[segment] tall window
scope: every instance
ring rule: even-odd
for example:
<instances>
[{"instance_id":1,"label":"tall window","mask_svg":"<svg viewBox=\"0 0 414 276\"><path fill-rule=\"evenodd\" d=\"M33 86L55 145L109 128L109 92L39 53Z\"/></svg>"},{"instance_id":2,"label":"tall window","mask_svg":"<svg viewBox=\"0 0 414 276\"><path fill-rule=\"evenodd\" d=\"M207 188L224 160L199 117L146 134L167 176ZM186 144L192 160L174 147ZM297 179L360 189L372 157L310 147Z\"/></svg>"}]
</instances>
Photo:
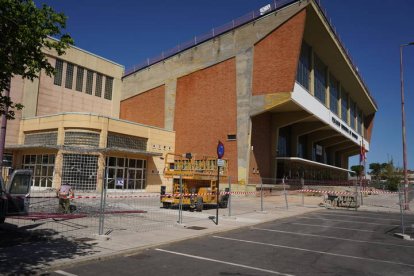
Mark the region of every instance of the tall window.
<instances>
[{"instance_id":1,"label":"tall window","mask_svg":"<svg viewBox=\"0 0 414 276\"><path fill-rule=\"evenodd\" d=\"M361 136L362 134L362 111L361 113L360 109L357 115L357 131Z\"/></svg>"},{"instance_id":2,"label":"tall window","mask_svg":"<svg viewBox=\"0 0 414 276\"><path fill-rule=\"evenodd\" d=\"M42 187L52 187L55 158L55 155L51 154L45 154L41 155L23 155L23 163L22 165L24 169L28 169L32 170L33 174L33 186Z\"/></svg>"},{"instance_id":3,"label":"tall window","mask_svg":"<svg viewBox=\"0 0 414 276\"><path fill-rule=\"evenodd\" d=\"M338 115L338 110L339 92L338 81L333 77L335 76L330 75L330 110L334 113Z\"/></svg>"},{"instance_id":4,"label":"tall window","mask_svg":"<svg viewBox=\"0 0 414 276\"><path fill-rule=\"evenodd\" d=\"M83 90L83 84L84 72L84 68L80 67L78 67L77 70L77 75L76 86L76 90L82 92Z\"/></svg>"},{"instance_id":5,"label":"tall window","mask_svg":"<svg viewBox=\"0 0 414 276\"><path fill-rule=\"evenodd\" d=\"M55 68L54 84L57 85L61 86L62 84L63 66L63 61L58 59L56 59Z\"/></svg>"},{"instance_id":6,"label":"tall window","mask_svg":"<svg viewBox=\"0 0 414 276\"><path fill-rule=\"evenodd\" d=\"M342 89L341 106L341 119L348 124L349 124L347 119L348 103L348 94L343 90Z\"/></svg>"},{"instance_id":7,"label":"tall window","mask_svg":"<svg viewBox=\"0 0 414 276\"><path fill-rule=\"evenodd\" d=\"M105 85L105 91L104 98L110 100L112 99L113 80L113 78L111 77L106 76Z\"/></svg>"},{"instance_id":8,"label":"tall window","mask_svg":"<svg viewBox=\"0 0 414 276\"><path fill-rule=\"evenodd\" d=\"M87 74L86 87L86 93L92 95L93 79L94 72L89 70L87 70Z\"/></svg>"},{"instance_id":9,"label":"tall window","mask_svg":"<svg viewBox=\"0 0 414 276\"><path fill-rule=\"evenodd\" d=\"M69 63L67 63L66 74L65 88L72 89L73 80L74 66L73 64Z\"/></svg>"},{"instance_id":10,"label":"tall window","mask_svg":"<svg viewBox=\"0 0 414 276\"><path fill-rule=\"evenodd\" d=\"M107 167L108 177L107 181L108 189L137 189L141 190L146 188L146 160L138 159L132 159L120 157L107 157Z\"/></svg>"},{"instance_id":11,"label":"tall window","mask_svg":"<svg viewBox=\"0 0 414 276\"><path fill-rule=\"evenodd\" d=\"M305 88L309 91L309 83L310 69L311 61L310 63L311 54L311 50L309 46L305 43L302 43L301 51L297 70L297 76L296 78L299 83Z\"/></svg>"},{"instance_id":12,"label":"tall window","mask_svg":"<svg viewBox=\"0 0 414 276\"><path fill-rule=\"evenodd\" d=\"M355 123L356 107L356 103L351 100L350 109L350 127L355 130Z\"/></svg>"},{"instance_id":13,"label":"tall window","mask_svg":"<svg viewBox=\"0 0 414 276\"><path fill-rule=\"evenodd\" d=\"M100 97L101 97L102 93L102 81L103 75L98 73L97 74L96 79L95 96Z\"/></svg>"},{"instance_id":14,"label":"tall window","mask_svg":"<svg viewBox=\"0 0 414 276\"><path fill-rule=\"evenodd\" d=\"M326 67L324 63L315 55L314 59L315 63L314 69L315 75L314 87L315 97L319 100L325 105L326 101Z\"/></svg>"},{"instance_id":15,"label":"tall window","mask_svg":"<svg viewBox=\"0 0 414 276\"><path fill-rule=\"evenodd\" d=\"M289 125L288 127L284 127L279 129L279 135L277 149L278 149L277 156L280 157L286 157L291 156L290 152L291 134L291 128Z\"/></svg>"}]
</instances>

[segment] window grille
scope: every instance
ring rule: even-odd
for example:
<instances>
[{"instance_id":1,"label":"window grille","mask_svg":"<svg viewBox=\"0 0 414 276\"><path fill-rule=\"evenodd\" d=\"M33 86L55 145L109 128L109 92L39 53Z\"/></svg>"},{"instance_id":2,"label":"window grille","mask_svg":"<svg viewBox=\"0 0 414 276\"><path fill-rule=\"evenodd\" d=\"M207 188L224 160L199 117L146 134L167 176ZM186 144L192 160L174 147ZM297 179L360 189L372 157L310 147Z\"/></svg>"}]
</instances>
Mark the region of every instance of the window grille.
<instances>
[{"instance_id":1,"label":"window grille","mask_svg":"<svg viewBox=\"0 0 414 276\"><path fill-rule=\"evenodd\" d=\"M107 146L108 148L115 147L133 149L146 151L147 147L147 139L132 136L119 134L109 133L108 135Z\"/></svg>"},{"instance_id":2,"label":"window grille","mask_svg":"<svg viewBox=\"0 0 414 276\"><path fill-rule=\"evenodd\" d=\"M23 155L23 168L32 170L33 174L32 183L33 186L42 187L52 187L55 158L54 154L42 154L38 155Z\"/></svg>"},{"instance_id":3,"label":"window grille","mask_svg":"<svg viewBox=\"0 0 414 276\"><path fill-rule=\"evenodd\" d=\"M334 113L338 115L338 109L339 93L338 82L331 74L330 79L330 110Z\"/></svg>"},{"instance_id":4,"label":"window grille","mask_svg":"<svg viewBox=\"0 0 414 276\"><path fill-rule=\"evenodd\" d=\"M62 85L63 66L63 61L58 59L56 59L55 68L54 84L60 86Z\"/></svg>"},{"instance_id":5,"label":"window grille","mask_svg":"<svg viewBox=\"0 0 414 276\"><path fill-rule=\"evenodd\" d=\"M311 55L311 48L305 43L303 43L302 46L298 65L296 78L299 83L305 88L309 91L309 79L310 73L311 67L310 69L311 61L310 63Z\"/></svg>"},{"instance_id":6,"label":"window grille","mask_svg":"<svg viewBox=\"0 0 414 276\"><path fill-rule=\"evenodd\" d=\"M93 80L94 72L89 70L87 70L87 74L86 87L86 93L92 95Z\"/></svg>"},{"instance_id":7,"label":"window grille","mask_svg":"<svg viewBox=\"0 0 414 276\"><path fill-rule=\"evenodd\" d=\"M64 145L71 146L76 145L89 146L98 147L99 145L100 133L88 132L70 131L66 131L65 134Z\"/></svg>"},{"instance_id":8,"label":"window grille","mask_svg":"<svg viewBox=\"0 0 414 276\"><path fill-rule=\"evenodd\" d=\"M72 89L73 81L73 79L74 65L70 63L67 63L66 74L65 88Z\"/></svg>"},{"instance_id":9,"label":"window grille","mask_svg":"<svg viewBox=\"0 0 414 276\"><path fill-rule=\"evenodd\" d=\"M84 68L80 67L77 67L77 77L76 86L76 90L82 92L83 90L83 84L84 72Z\"/></svg>"},{"instance_id":10,"label":"window grille","mask_svg":"<svg viewBox=\"0 0 414 276\"><path fill-rule=\"evenodd\" d=\"M110 100L112 100L112 96L113 82L113 78L111 77L106 76L105 85L105 91L104 98Z\"/></svg>"},{"instance_id":11,"label":"window grille","mask_svg":"<svg viewBox=\"0 0 414 276\"><path fill-rule=\"evenodd\" d=\"M97 74L96 79L95 96L100 97L101 97L102 93L102 81L103 75L98 73Z\"/></svg>"},{"instance_id":12,"label":"window grille","mask_svg":"<svg viewBox=\"0 0 414 276\"><path fill-rule=\"evenodd\" d=\"M75 154L63 154L62 182L63 183L69 183L73 189L78 190L96 190L97 182L98 156L93 155Z\"/></svg>"},{"instance_id":13,"label":"window grille","mask_svg":"<svg viewBox=\"0 0 414 276\"><path fill-rule=\"evenodd\" d=\"M324 63L315 55L315 59L314 57L315 63L314 70L315 74L314 87L315 97L321 101L325 106L326 102L326 67Z\"/></svg>"},{"instance_id":14,"label":"window grille","mask_svg":"<svg viewBox=\"0 0 414 276\"><path fill-rule=\"evenodd\" d=\"M341 116L342 120L348 124L349 124L348 121L347 115L348 107L348 94L342 90L341 107Z\"/></svg>"},{"instance_id":15,"label":"window grille","mask_svg":"<svg viewBox=\"0 0 414 276\"><path fill-rule=\"evenodd\" d=\"M40 133L26 134L24 144L27 145L56 145L57 143L57 132L44 132Z\"/></svg>"}]
</instances>

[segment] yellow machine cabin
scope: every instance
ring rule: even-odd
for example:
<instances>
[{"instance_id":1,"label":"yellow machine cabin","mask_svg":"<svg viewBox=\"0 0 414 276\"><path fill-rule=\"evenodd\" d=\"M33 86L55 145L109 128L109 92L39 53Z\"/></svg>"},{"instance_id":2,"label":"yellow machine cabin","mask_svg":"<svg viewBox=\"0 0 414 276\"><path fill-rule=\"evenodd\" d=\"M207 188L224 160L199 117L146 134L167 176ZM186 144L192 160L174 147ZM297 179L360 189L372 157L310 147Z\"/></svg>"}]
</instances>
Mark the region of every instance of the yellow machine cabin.
<instances>
[{"instance_id":1,"label":"yellow machine cabin","mask_svg":"<svg viewBox=\"0 0 414 276\"><path fill-rule=\"evenodd\" d=\"M226 208L229 196L228 194L219 194L219 189L217 183L218 174L217 167L217 159L213 157L206 157L198 158L194 157L190 154L183 155L168 153L165 159L165 165L164 176L173 179L173 189L172 194L167 194L161 189L161 202L164 208L171 208L178 207L180 200L180 196L182 193L182 207L191 210L201 211L205 208L211 207L216 207L217 203L217 196L219 196L218 201L219 207ZM228 164L227 160L224 160L219 172L220 181L224 181L227 178ZM182 185L180 189L180 176Z\"/></svg>"}]
</instances>

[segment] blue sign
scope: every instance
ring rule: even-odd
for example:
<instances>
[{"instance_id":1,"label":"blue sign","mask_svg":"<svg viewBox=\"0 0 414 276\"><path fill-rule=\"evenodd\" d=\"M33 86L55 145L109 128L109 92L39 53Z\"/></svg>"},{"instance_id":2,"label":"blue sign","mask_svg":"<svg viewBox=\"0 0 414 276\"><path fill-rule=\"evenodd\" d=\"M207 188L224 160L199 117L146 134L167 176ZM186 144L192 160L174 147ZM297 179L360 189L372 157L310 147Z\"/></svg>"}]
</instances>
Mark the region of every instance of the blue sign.
<instances>
[{"instance_id":1,"label":"blue sign","mask_svg":"<svg viewBox=\"0 0 414 276\"><path fill-rule=\"evenodd\" d=\"M217 153L218 159L222 159L222 158L224 155L225 150L224 148L224 144L220 141L218 141L217 149Z\"/></svg>"}]
</instances>

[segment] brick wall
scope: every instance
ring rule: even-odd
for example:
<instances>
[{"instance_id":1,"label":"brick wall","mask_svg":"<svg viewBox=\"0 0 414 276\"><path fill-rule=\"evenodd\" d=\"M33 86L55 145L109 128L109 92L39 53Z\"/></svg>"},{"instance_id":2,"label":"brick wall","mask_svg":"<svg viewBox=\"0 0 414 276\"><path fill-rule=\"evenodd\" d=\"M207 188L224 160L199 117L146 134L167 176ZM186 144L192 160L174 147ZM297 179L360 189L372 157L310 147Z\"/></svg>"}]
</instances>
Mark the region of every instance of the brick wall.
<instances>
[{"instance_id":1,"label":"brick wall","mask_svg":"<svg viewBox=\"0 0 414 276\"><path fill-rule=\"evenodd\" d=\"M151 89L145 92L132 97L121 101L120 112L120 119L122 119L153 126L164 128L165 98L165 85L161 85L161 86Z\"/></svg>"},{"instance_id":2,"label":"brick wall","mask_svg":"<svg viewBox=\"0 0 414 276\"><path fill-rule=\"evenodd\" d=\"M253 81L253 95L260 95L281 92L288 92L293 91L294 81L295 81L298 61L305 24L306 14L306 10L303 10L283 24L254 46Z\"/></svg>"},{"instance_id":3,"label":"brick wall","mask_svg":"<svg viewBox=\"0 0 414 276\"><path fill-rule=\"evenodd\" d=\"M230 160L229 166L229 171L233 180L237 179L237 141L227 141L227 134L237 134L236 72L235 65L235 59L232 58L202 70L194 72L177 80L176 105L174 123L174 129L176 132L176 153L192 152L200 156L206 155L211 156L216 156L216 149L218 140L223 141L225 148L225 154L224 158Z\"/></svg>"}]
</instances>

